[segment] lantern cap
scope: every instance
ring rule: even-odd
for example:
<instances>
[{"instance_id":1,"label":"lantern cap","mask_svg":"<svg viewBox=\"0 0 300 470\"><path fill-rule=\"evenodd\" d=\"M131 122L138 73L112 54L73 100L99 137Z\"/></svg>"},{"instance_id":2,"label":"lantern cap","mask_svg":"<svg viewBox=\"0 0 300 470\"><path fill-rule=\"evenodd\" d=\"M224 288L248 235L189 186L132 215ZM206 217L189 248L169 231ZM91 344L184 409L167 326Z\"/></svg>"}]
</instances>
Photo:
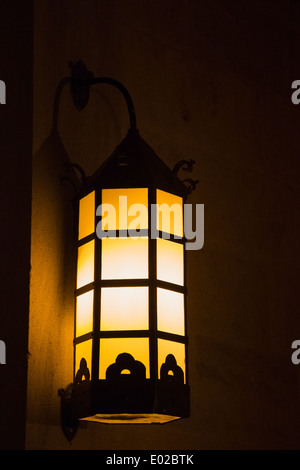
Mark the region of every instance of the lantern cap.
<instances>
[{"instance_id":1,"label":"lantern cap","mask_svg":"<svg viewBox=\"0 0 300 470\"><path fill-rule=\"evenodd\" d=\"M90 178L90 183L94 186L98 185L104 188L127 187L159 187L184 197L190 192L190 187L188 187L177 177L177 171L171 170L145 141L140 135L138 129L132 128L128 130L126 136L109 157Z\"/></svg>"}]
</instances>

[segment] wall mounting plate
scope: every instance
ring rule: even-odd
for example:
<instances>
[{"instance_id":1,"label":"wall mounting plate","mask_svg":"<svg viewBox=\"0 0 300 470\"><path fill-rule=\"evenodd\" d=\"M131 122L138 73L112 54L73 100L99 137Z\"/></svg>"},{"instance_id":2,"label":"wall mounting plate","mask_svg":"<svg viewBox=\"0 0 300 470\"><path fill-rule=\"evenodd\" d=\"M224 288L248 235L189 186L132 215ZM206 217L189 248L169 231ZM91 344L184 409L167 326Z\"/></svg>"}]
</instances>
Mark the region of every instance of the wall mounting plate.
<instances>
[{"instance_id":1,"label":"wall mounting plate","mask_svg":"<svg viewBox=\"0 0 300 470\"><path fill-rule=\"evenodd\" d=\"M90 85L94 77L93 73L87 69L84 63L81 60L75 63L71 61L69 63L71 70L71 93L74 104L76 108L80 111L84 109L88 103L90 90Z\"/></svg>"}]
</instances>

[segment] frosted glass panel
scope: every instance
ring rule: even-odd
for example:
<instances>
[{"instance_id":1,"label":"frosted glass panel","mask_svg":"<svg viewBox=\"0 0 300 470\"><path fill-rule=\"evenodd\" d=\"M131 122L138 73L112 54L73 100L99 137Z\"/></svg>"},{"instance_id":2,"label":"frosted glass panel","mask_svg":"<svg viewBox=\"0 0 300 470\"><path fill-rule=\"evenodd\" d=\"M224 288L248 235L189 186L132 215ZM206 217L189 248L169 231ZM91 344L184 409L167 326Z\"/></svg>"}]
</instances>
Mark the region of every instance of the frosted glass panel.
<instances>
[{"instance_id":1,"label":"frosted glass panel","mask_svg":"<svg viewBox=\"0 0 300 470\"><path fill-rule=\"evenodd\" d=\"M184 249L183 245L178 243L167 240L161 239L157 239L157 278L164 281L174 283L182 286L184 283Z\"/></svg>"},{"instance_id":2,"label":"frosted glass panel","mask_svg":"<svg viewBox=\"0 0 300 470\"><path fill-rule=\"evenodd\" d=\"M91 375L91 370L92 350L92 339L85 341L76 345L75 348L75 376L80 366L80 362L83 357L87 362L87 366Z\"/></svg>"},{"instance_id":3,"label":"frosted glass panel","mask_svg":"<svg viewBox=\"0 0 300 470\"><path fill-rule=\"evenodd\" d=\"M77 276L77 289L89 283L94 281L94 240L83 245L78 248Z\"/></svg>"},{"instance_id":4,"label":"frosted glass panel","mask_svg":"<svg viewBox=\"0 0 300 470\"><path fill-rule=\"evenodd\" d=\"M157 290L157 312L158 330L180 335L184 335L184 295L180 293L165 289L159 288Z\"/></svg>"},{"instance_id":5,"label":"frosted glass panel","mask_svg":"<svg viewBox=\"0 0 300 470\"><path fill-rule=\"evenodd\" d=\"M156 201L157 205L157 229L181 237L183 236L183 209L182 198L167 192L159 190L157 190L157 197Z\"/></svg>"},{"instance_id":6,"label":"frosted glass panel","mask_svg":"<svg viewBox=\"0 0 300 470\"><path fill-rule=\"evenodd\" d=\"M88 292L81 295L76 298L76 337L80 336L92 331L93 327L93 304L94 294L93 290Z\"/></svg>"},{"instance_id":7,"label":"frosted glass panel","mask_svg":"<svg viewBox=\"0 0 300 470\"><path fill-rule=\"evenodd\" d=\"M149 378L149 342L148 338L101 338L100 341L100 368L99 375L100 379L104 379L106 376L106 371L108 367L115 362L118 355L125 352L130 354L137 360L143 363L146 368L146 378Z\"/></svg>"},{"instance_id":8,"label":"frosted glass panel","mask_svg":"<svg viewBox=\"0 0 300 470\"><path fill-rule=\"evenodd\" d=\"M104 211L103 214L103 230L117 230L133 228L146 229L148 228L148 189L144 188L126 188L116 189L106 189L102 190L102 204L109 204L114 207L110 208L111 213L107 217Z\"/></svg>"},{"instance_id":9,"label":"frosted glass panel","mask_svg":"<svg viewBox=\"0 0 300 470\"><path fill-rule=\"evenodd\" d=\"M148 287L118 287L114 288L101 288L101 330L127 330L148 329Z\"/></svg>"},{"instance_id":10,"label":"frosted glass panel","mask_svg":"<svg viewBox=\"0 0 300 470\"><path fill-rule=\"evenodd\" d=\"M184 376L184 381L186 381L185 376L185 346L184 344L162 339L158 339L158 367L159 379L160 377L160 370L161 366L165 361L168 354L173 354L176 360L178 366L183 370Z\"/></svg>"},{"instance_id":11,"label":"frosted glass panel","mask_svg":"<svg viewBox=\"0 0 300 470\"><path fill-rule=\"evenodd\" d=\"M79 219L78 238L79 240L89 235L95 231L95 192L93 191L79 201Z\"/></svg>"},{"instance_id":12,"label":"frosted glass panel","mask_svg":"<svg viewBox=\"0 0 300 470\"><path fill-rule=\"evenodd\" d=\"M138 238L108 238L102 240L102 279L131 279L140 278L144 279L148 277L148 239Z\"/></svg>"}]
</instances>

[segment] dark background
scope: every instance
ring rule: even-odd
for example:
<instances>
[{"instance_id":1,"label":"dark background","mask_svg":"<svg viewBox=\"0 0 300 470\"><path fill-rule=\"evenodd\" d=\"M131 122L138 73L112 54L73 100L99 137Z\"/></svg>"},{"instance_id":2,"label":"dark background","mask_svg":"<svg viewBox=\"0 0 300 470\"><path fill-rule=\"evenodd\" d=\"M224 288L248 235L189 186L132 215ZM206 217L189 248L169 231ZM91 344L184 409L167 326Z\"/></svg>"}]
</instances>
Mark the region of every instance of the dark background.
<instances>
[{"instance_id":1,"label":"dark background","mask_svg":"<svg viewBox=\"0 0 300 470\"><path fill-rule=\"evenodd\" d=\"M126 0L63 0L1 3L0 28L0 77L7 85L7 104L0 106L1 209L0 318L0 338L7 344L7 365L0 365L0 449L298 449L300 440L299 421L299 370L291 361L291 343L300 337L299 302L299 108L291 103L291 83L299 78L299 1L278 1ZM128 125L127 111L122 98L115 90L99 86L93 90L88 108L80 113L75 110L67 88L63 91L59 106L59 137L51 132L54 98L58 83L69 73L68 61L81 59L97 75L113 76L129 89L135 105L140 134L171 168L180 159L192 158L198 162L193 176L200 181L189 202L205 204L205 242L202 250L188 253L188 321L191 418L161 426L105 426L83 423L71 445L67 442L60 428L58 388L66 386L72 379L72 303L74 270L72 236L71 190L61 186L65 158L78 163L90 174L106 159L125 135Z\"/></svg>"}]
</instances>

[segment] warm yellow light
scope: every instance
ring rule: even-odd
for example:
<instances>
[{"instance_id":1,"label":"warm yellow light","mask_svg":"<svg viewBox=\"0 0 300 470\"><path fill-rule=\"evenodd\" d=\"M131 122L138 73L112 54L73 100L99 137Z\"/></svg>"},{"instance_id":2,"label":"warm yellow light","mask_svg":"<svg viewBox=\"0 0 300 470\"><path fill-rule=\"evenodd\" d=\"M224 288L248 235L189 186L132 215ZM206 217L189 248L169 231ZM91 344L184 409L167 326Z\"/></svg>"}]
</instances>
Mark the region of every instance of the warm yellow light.
<instances>
[{"instance_id":1,"label":"warm yellow light","mask_svg":"<svg viewBox=\"0 0 300 470\"><path fill-rule=\"evenodd\" d=\"M92 290L81 295L76 298L76 337L80 336L92 331L93 327L93 305L94 293Z\"/></svg>"},{"instance_id":2,"label":"warm yellow light","mask_svg":"<svg viewBox=\"0 0 300 470\"><path fill-rule=\"evenodd\" d=\"M77 276L77 288L79 288L94 281L94 240L93 240L83 245L78 248Z\"/></svg>"},{"instance_id":3,"label":"warm yellow light","mask_svg":"<svg viewBox=\"0 0 300 470\"><path fill-rule=\"evenodd\" d=\"M180 417L167 415L163 414L154 413L150 413L128 414L129 413L108 414L97 414L82 419L82 420L101 423L112 424L146 424L157 423L161 424L180 419Z\"/></svg>"},{"instance_id":4,"label":"warm yellow light","mask_svg":"<svg viewBox=\"0 0 300 470\"><path fill-rule=\"evenodd\" d=\"M149 378L149 342L148 338L100 338L100 362L99 379L105 379L106 375L106 371L108 367L115 362L118 355L125 352L131 354L135 360L137 360L143 363L146 369L146 378Z\"/></svg>"},{"instance_id":5,"label":"warm yellow light","mask_svg":"<svg viewBox=\"0 0 300 470\"><path fill-rule=\"evenodd\" d=\"M157 226L158 230L175 235L179 237L183 237L183 207L182 198L178 196L172 194L161 190L157 190L156 196L157 210Z\"/></svg>"},{"instance_id":6,"label":"warm yellow light","mask_svg":"<svg viewBox=\"0 0 300 470\"><path fill-rule=\"evenodd\" d=\"M102 279L144 279L148 277L148 239L142 238L107 238L102 240Z\"/></svg>"},{"instance_id":7,"label":"warm yellow light","mask_svg":"<svg viewBox=\"0 0 300 470\"><path fill-rule=\"evenodd\" d=\"M89 235L95 231L95 193L94 191L89 194L80 200L79 205L79 219L78 238L79 240Z\"/></svg>"},{"instance_id":8,"label":"warm yellow light","mask_svg":"<svg viewBox=\"0 0 300 470\"><path fill-rule=\"evenodd\" d=\"M157 278L164 281L180 285L182 286L184 283L184 248L182 244L162 239L157 239Z\"/></svg>"},{"instance_id":9,"label":"warm yellow light","mask_svg":"<svg viewBox=\"0 0 300 470\"><path fill-rule=\"evenodd\" d=\"M110 287L101 289L101 330L127 330L148 329L148 287Z\"/></svg>"},{"instance_id":10,"label":"warm yellow light","mask_svg":"<svg viewBox=\"0 0 300 470\"><path fill-rule=\"evenodd\" d=\"M182 293L180 293L166 289L158 288L157 291L157 322L158 330L176 334L180 335L184 335L184 297Z\"/></svg>"},{"instance_id":11,"label":"warm yellow light","mask_svg":"<svg viewBox=\"0 0 300 470\"><path fill-rule=\"evenodd\" d=\"M184 382L185 380L185 345L181 343L171 341L162 339L158 339L158 363L159 379L160 377L160 370L161 366L165 361L168 354L172 354L175 358L178 366L183 370L184 376Z\"/></svg>"},{"instance_id":12,"label":"warm yellow light","mask_svg":"<svg viewBox=\"0 0 300 470\"><path fill-rule=\"evenodd\" d=\"M144 188L124 188L120 189L102 189L102 204L109 204L113 206L115 213L112 217L108 217L106 218L104 213L102 230L118 230L134 228L144 229L148 229L148 189ZM139 219L138 228L134 222L137 218ZM135 227L130 227L131 224Z\"/></svg>"},{"instance_id":13,"label":"warm yellow light","mask_svg":"<svg viewBox=\"0 0 300 470\"><path fill-rule=\"evenodd\" d=\"M88 369L89 369L91 375L92 351L92 341L91 339L80 343L75 346L75 375L78 370L79 370L80 366L80 362L83 357L86 360Z\"/></svg>"}]
</instances>

